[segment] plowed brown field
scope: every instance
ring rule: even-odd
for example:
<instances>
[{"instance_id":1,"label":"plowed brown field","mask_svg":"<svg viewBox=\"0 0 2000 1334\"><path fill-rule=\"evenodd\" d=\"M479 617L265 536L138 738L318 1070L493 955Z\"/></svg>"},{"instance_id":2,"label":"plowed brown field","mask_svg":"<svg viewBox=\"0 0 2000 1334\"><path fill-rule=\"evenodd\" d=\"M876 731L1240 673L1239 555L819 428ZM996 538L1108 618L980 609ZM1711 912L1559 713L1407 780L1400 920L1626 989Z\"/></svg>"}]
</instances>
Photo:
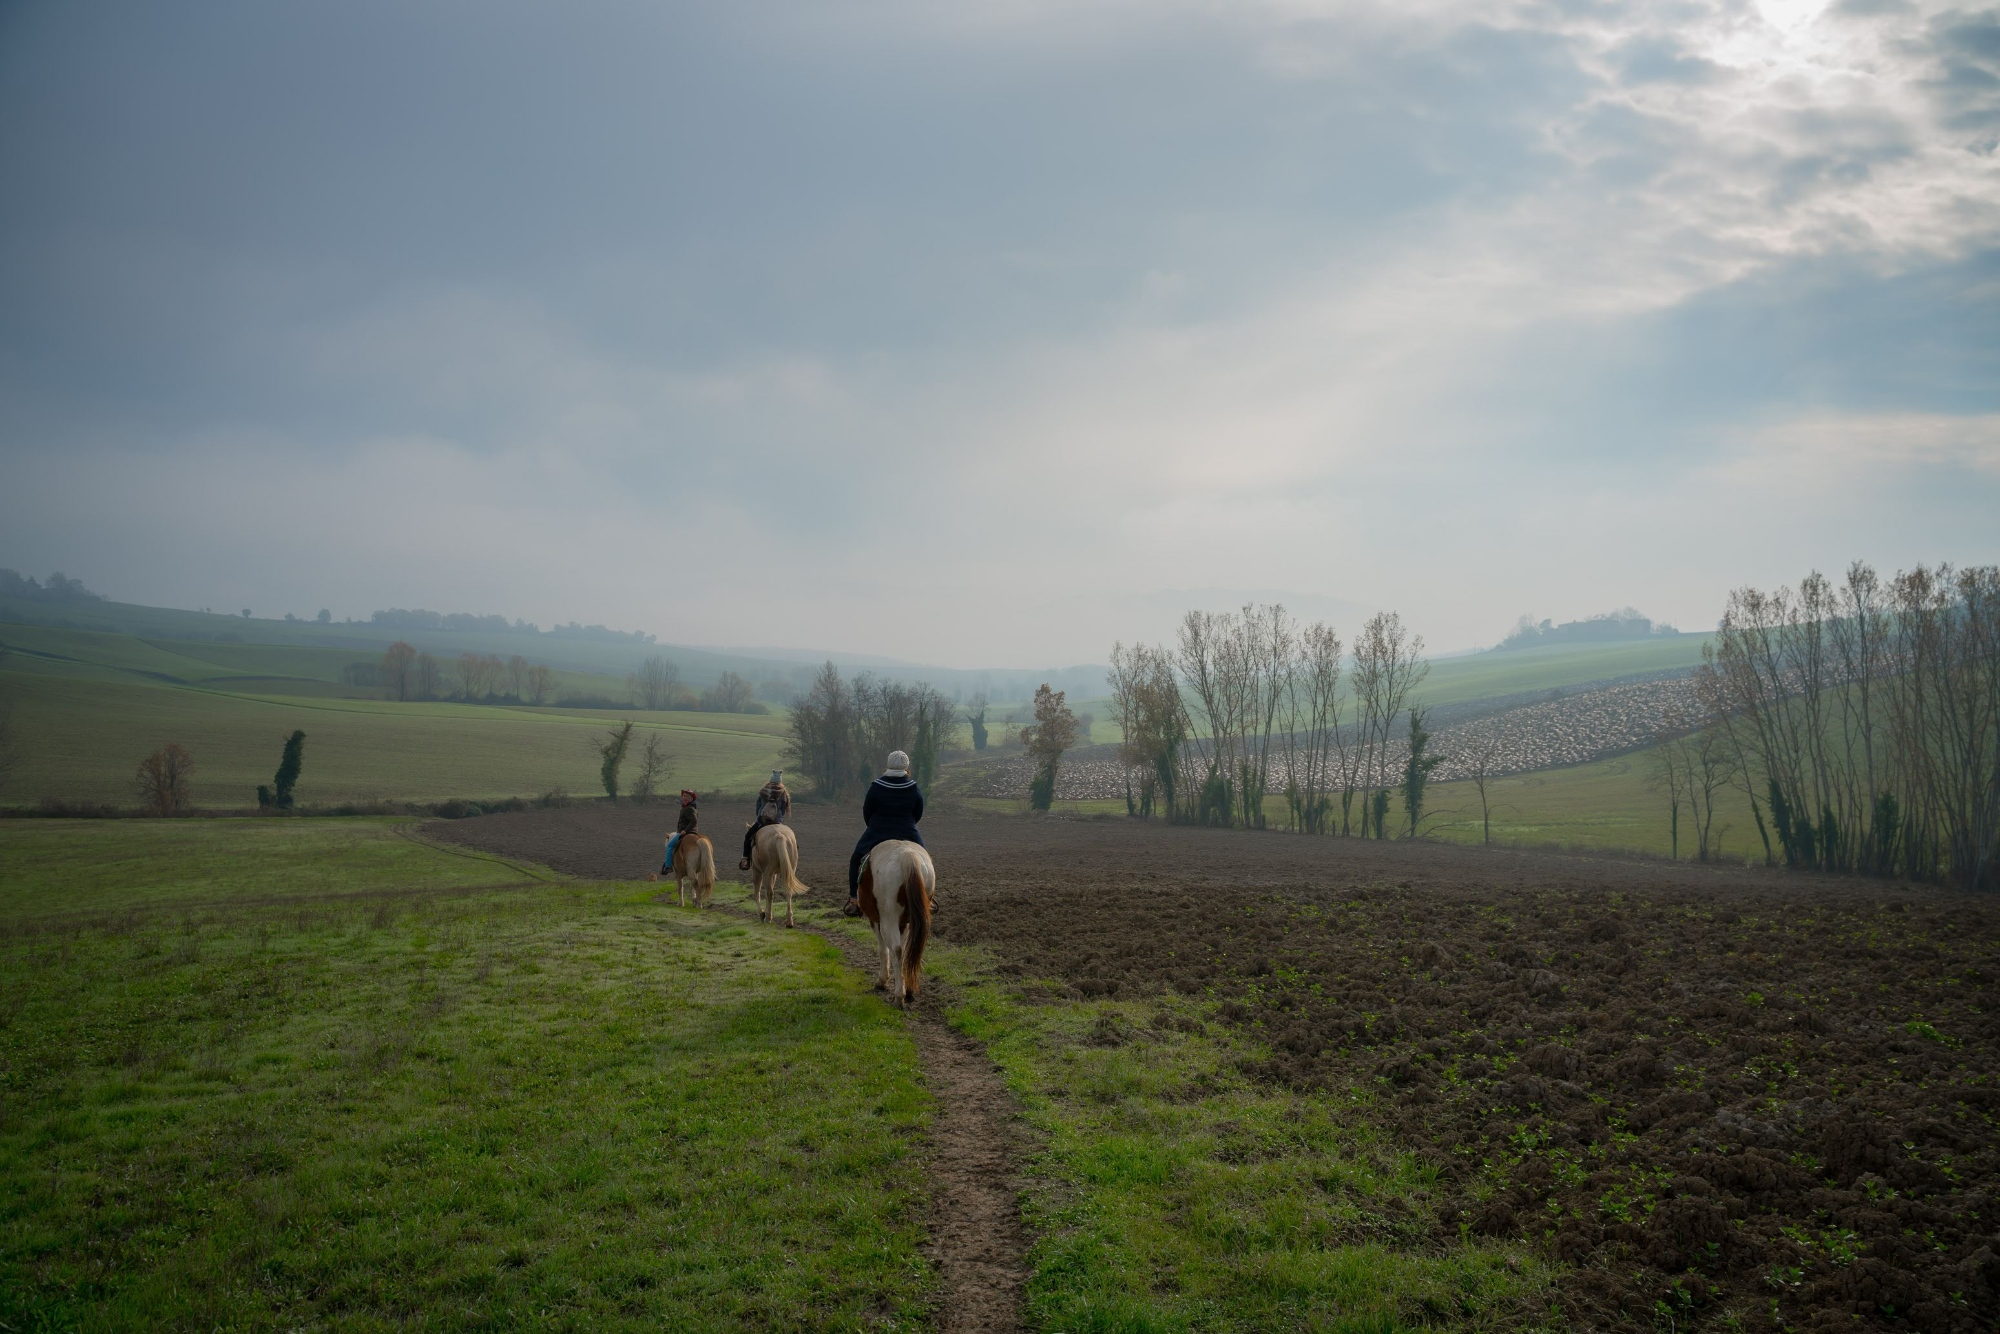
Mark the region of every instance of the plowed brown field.
<instances>
[{"instance_id":1,"label":"plowed brown field","mask_svg":"<svg viewBox=\"0 0 2000 1334\"><path fill-rule=\"evenodd\" d=\"M1269 1049L1251 1073L1298 1088L1372 1094L1369 1114L1441 1167L1440 1231L1527 1236L1572 1265L1562 1285L1569 1318L1587 1328L1669 1329L1732 1319L1745 1328L1989 1330L2000 1324L2000 1079L1999 903L1926 889L1726 868L1097 822L973 818L937 812L924 825L941 872L939 935L995 951L1010 972L1060 979L1078 998L1172 991L1213 998L1218 1020L1241 1027ZM571 808L431 825L436 835L592 877L637 877L657 864L665 810ZM857 823L850 813L799 809L804 878L837 904ZM707 817L726 876L746 812L724 807Z\"/></svg>"}]
</instances>

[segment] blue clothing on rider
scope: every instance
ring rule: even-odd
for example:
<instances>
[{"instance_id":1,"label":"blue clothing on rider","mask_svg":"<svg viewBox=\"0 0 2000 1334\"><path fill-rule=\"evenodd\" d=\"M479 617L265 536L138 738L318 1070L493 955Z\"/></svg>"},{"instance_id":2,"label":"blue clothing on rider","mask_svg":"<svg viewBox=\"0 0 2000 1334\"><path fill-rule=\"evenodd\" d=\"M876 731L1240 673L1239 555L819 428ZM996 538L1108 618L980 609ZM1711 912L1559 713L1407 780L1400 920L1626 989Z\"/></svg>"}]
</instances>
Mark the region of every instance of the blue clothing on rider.
<instances>
[{"instance_id":1,"label":"blue clothing on rider","mask_svg":"<svg viewBox=\"0 0 2000 1334\"><path fill-rule=\"evenodd\" d=\"M683 789L680 794L681 805L675 833L666 841L661 869L661 875L671 875L674 857L681 838L686 834L698 831L697 792Z\"/></svg>"},{"instance_id":2,"label":"blue clothing on rider","mask_svg":"<svg viewBox=\"0 0 2000 1334\"><path fill-rule=\"evenodd\" d=\"M864 798L863 815L868 827L858 842L851 857L849 870L850 900L857 895L861 863L873 848L884 841L900 839L925 844L917 825L924 812L924 800L921 791L907 772L908 758L902 751L891 753L887 770L872 783Z\"/></svg>"}]
</instances>

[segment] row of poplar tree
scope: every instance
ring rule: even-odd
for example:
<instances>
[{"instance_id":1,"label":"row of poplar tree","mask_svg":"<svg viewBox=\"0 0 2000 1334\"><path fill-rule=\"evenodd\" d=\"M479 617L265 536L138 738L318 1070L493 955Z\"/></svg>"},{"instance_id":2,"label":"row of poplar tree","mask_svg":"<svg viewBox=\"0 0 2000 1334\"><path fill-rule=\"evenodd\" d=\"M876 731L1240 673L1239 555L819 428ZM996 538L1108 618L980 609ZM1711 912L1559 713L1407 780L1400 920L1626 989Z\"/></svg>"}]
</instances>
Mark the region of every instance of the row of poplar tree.
<instances>
[{"instance_id":1,"label":"row of poplar tree","mask_svg":"<svg viewBox=\"0 0 2000 1334\"><path fill-rule=\"evenodd\" d=\"M1174 646L1115 645L1108 683L1122 730L1128 812L1180 822L1262 828L1268 824L1266 797L1282 792L1289 825L1304 832L1381 838L1391 836L1390 809L1400 796L1402 832L1415 832L1421 824L1426 782L1439 760L1412 694L1429 673L1421 635L1411 635L1396 612L1379 613L1365 622L1351 647L1326 623L1303 624L1282 607L1250 605L1238 613L1189 612L1183 617Z\"/></svg>"},{"instance_id":2,"label":"row of poplar tree","mask_svg":"<svg viewBox=\"0 0 2000 1334\"><path fill-rule=\"evenodd\" d=\"M2000 889L2000 567L1918 567L1885 581L1867 563L1855 562L1838 583L1813 571L1793 590L1738 589L1732 596L1696 681L1704 712L1690 761L1699 766L1708 750L1748 797L1767 859L1798 867L1957 883L1968 889Z\"/></svg>"}]
</instances>

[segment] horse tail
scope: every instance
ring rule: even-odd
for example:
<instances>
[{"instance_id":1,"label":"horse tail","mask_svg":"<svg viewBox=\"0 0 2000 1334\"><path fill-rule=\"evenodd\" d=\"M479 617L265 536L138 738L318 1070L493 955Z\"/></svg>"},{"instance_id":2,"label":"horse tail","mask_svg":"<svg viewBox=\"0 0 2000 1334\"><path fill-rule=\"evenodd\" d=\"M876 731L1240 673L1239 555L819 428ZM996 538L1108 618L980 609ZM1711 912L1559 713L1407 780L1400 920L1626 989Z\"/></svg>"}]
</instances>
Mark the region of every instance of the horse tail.
<instances>
[{"instance_id":1,"label":"horse tail","mask_svg":"<svg viewBox=\"0 0 2000 1334\"><path fill-rule=\"evenodd\" d=\"M906 997L915 995L921 975L921 963L930 924L929 897L920 867L913 860L906 871L904 889L908 913L908 936L903 955L903 984Z\"/></svg>"}]
</instances>

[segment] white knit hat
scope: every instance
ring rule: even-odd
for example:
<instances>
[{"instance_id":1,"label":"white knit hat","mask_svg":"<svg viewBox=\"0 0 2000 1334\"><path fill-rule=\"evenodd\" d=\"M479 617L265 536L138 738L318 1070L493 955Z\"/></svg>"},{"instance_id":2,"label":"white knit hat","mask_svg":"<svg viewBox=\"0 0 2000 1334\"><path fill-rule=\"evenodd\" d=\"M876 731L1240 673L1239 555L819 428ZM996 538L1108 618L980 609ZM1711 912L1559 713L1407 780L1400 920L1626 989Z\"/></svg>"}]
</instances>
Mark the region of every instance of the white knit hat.
<instances>
[{"instance_id":1,"label":"white knit hat","mask_svg":"<svg viewBox=\"0 0 2000 1334\"><path fill-rule=\"evenodd\" d=\"M886 773L892 776L906 776L909 765L909 758L906 752L899 750L895 750L888 755Z\"/></svg>"}]
</instances>

